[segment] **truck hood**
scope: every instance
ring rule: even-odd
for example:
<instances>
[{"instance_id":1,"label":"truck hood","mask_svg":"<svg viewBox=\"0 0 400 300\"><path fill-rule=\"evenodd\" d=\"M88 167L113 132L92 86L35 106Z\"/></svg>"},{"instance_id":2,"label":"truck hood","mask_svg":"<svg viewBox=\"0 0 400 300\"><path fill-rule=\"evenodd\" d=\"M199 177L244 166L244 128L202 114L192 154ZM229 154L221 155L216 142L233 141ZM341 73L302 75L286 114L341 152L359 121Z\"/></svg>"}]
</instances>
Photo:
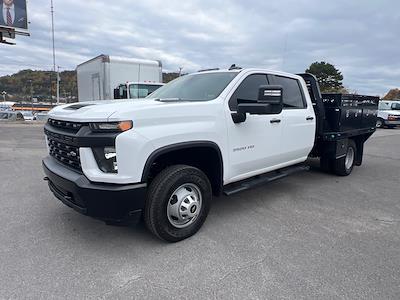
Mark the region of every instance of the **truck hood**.
<instances>
[{"instance_id":1,"label":"truck hood","mask_svg":"<svg viewBox=\"0 0 400 300\"><path fill-rule=\"evenodd\" d=\"M111 116L115 114L118 115L119 112L123 112L141 109L150 109L164 104L166 104L152 99L139 100L135 99L136 100L105 100L84 102L62 105L53 108L49 113L49 117L61 120L80 122L78 121L91 122L108 121Z\"/></svg>"},{"instance_id":2,"label":"truck hood","mask_svg":"<svg viewBox=\"0 0 400 300\"><path fill-rule=\"evenodd\" d=\"M86 102L77 103L59 106L50 111L49 118L67 121L78 122L107 122L127 120L133 120L136 127L159 125L180 122L191 123L201 121L215 119L223 113L218 111L222 108L217 100L207 101L171 101L161 102L154 99L146 99L139 100L118 100Z\"/></svg>"},{"instance_id":3,"label":"truck hood","mask_svg":"<svg viewBox=\"0 0 400 300\"><path fill-rule=\"evenodd\" d=\"M398 110L386 110L384 111L391 115L398 115L396 116L400 115L400 111Z\"/></svg>"}]
</instances>

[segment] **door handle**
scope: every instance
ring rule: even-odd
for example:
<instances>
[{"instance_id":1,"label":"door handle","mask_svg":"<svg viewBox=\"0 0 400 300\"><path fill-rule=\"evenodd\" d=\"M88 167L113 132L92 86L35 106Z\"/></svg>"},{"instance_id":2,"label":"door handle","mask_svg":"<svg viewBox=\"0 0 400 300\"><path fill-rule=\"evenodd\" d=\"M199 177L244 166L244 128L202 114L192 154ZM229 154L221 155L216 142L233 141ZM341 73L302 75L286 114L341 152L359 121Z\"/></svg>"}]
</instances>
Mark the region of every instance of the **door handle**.
<instances>
[{"instance_id":1,"label":"door handle","mask_svg":"<svg viewBox=\"0 0 400 300\"><path fill-rule=\"evenodd\" d=\"M270 120L270 122L271 124L276 123L281 123L281 120L279 119L274 119Z\"/></svg>"},{"instance_id":2,"label":"door handle","mask_svg":"<svg viewBox=\"0 0 400 300\"><path fill-rule=\"evenodd\" d=\"M314 120L314 117L310 116L306 118L307 121L311 121Z\"/></svg>"}]
</instances>

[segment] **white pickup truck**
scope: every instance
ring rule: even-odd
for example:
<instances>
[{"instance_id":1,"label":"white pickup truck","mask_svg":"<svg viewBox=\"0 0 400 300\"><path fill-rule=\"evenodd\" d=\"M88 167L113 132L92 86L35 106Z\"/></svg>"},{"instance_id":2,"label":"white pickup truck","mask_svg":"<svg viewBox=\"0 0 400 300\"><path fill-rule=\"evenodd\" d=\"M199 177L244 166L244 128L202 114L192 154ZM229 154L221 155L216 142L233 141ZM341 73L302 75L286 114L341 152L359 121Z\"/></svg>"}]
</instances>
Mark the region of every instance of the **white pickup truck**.
<instances>
[{"instance_id":1,"label":"white pickup truck","mask_svg":"<svg viewBox=\"0 0 400 300\"><path fill-rule=\"evenodd\" d=\"M52 110L44 130L49 154L43 161L43 166L49 186L54 195L65 204L79 212L103 220L109 224L133 223L143 218L150 231L163 240L174 242L184 239L196 233L205 221L211 205L213 195L228 195L307 169L306 161L309 156L321 157L322 168L343 176L350 174L354 165L362 165L363 144L375 131L378 99L374 97L333 94L321 95L315 77L308 74L296 75L262 69L240 69L235 67L228 70L214 70L195 73L178 78L154 92L149 99L136 100L88 102L59 106Z\"/></svg>"}]
</instances>

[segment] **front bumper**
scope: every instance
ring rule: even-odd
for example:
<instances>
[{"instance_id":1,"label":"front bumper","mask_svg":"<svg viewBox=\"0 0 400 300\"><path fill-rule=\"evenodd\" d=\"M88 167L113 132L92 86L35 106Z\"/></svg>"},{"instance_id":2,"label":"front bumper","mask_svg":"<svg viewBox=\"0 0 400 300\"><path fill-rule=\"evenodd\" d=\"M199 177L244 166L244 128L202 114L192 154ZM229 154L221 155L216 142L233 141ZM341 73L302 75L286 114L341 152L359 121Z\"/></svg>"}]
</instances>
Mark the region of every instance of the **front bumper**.
<instances>
[{"instance_id":1,"label":"front bumper","mask_svg":"<svg viewBox=\"0 0 400 300\"><path fill-rule=\"evenodd\" d=\"M69 169L61 164L51 157L46 157L42 162L43 167L50 189L56 197L66 205L72 208L82 214L111 223L135 223L140 220L145 203L147 184L127 184L123 185L109 184L100 184L90 182L84 175Z\"/></svg>"},{"instance_id":2,"label":"front bumper","mask_svg":"<svg viewBox=\"0 0 400 300\"><path fill-rule=\"evenodd\" d=\"M400 120L384 120L384 124L388 126L396 126L400 125Z\"/></svg>"}]
</instances>

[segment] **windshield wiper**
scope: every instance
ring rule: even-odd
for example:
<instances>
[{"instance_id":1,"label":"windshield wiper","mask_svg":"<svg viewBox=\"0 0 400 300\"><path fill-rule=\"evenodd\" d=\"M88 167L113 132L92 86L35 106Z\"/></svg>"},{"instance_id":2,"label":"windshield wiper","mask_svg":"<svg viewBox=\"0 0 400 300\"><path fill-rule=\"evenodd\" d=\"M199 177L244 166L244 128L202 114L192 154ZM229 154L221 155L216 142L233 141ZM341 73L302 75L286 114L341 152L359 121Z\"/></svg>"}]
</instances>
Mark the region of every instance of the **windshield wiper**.
<instances>
[{"instance_id":1,"label":"windshield wiper","mask_svg":"<svg viewBox=\"0 0 400 300\"><path fill-rule=\"evenodd\" d=\"M182 99L180 98L158 98L154 99L155 101L164 102L175 102L182 101Z\"/></svg>"}]
</instances>

